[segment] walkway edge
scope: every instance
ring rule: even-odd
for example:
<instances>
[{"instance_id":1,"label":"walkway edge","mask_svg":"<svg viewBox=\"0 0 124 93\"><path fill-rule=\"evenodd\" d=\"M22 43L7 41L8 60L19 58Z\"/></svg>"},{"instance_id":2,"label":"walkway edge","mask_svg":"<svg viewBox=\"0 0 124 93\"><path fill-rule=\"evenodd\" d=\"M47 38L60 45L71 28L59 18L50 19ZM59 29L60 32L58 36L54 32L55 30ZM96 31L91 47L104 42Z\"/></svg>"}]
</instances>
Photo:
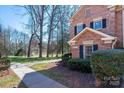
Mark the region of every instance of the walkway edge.
<instances>
[{"instance_id":1,"label":"walkway edge","mask_svg":"<svg viewBox=\"0 0 124 93\"><path fill-rule=\"evenodd\" d=\"M32 69L27 66L26 66L22 64L18 64L20 63L16 64L16 63L12 65L11 68L23 82L28 88L65 88L67 87L61 84L56 81L55 81L44 75L40 73L39 73ZM21 66L22 65L24 66Z\"/></svg>"}]
</instances>

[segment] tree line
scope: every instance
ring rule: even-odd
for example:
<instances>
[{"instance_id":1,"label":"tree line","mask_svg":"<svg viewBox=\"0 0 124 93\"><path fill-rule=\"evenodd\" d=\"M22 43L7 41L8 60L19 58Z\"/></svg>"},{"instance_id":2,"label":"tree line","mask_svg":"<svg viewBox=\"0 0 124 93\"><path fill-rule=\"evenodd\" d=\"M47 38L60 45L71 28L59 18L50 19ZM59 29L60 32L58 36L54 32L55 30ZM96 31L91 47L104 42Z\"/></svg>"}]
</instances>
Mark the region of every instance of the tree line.
<instances>
[{"instance_id":1,"label":"tree line","mask_svg":"<svg viewBox=\"0 0 124 93\"><path fill-rule=\"evenodd\" d=\"M28 16L29 21L25 24L25 29L27 29L29 30L29 34L27 40L25 35L25 39L23 34L23 38L24 39L20 42L17 42L22 44L19 44L24 46L19 48L25 50L24 54L28 56L26 57L31 57L32 51L32 49L36 47L36 45L37 45L39 57L43 57L44 53L44 51L45 49L46 57L54 56L58 57L59 54L63 54L62 55L67 52L69 52L69 46L67 42L68 40L69 42L69 25L70 27L69 21L71 17L79 7L80 6L76 6L58 5L28 5L24 6L20 6L25 10L25 15L29 15ZM32 43L35 41L37 41L37 43ZM13 36L16 37L17 35ZM34 46L35 44L35 47L31 47ZM21 34L18 35L20 35L22 36ZM18 40L17 38L16 40ZM10 40L9 42L11 42ZM19 50L18 51L19 53Z\"/></svg>"},{"instance_id":2,"label":"tree line","mask_svg":"<svg viewBox=\"0 0 124 93\"><path fill-rule=\"evenodd\" d=\"M28 25L30 28L31 32L31 36L29 42L28 53L28 57L30 57L30 51L31 43L33 36L37 36L37 37L39 41L39 57L42 57L43 41L44 35L47 34L47 45L46 57L49 57L51 53L52 56L55 51L57 57L59 53L63 54L65 52L69 51L67 42L69 39L69 22L70 18L78 8L80 6L67 6L51 5L40 5L38 6L24 6L24 7L27 11L30 16L30 23Z\"/></svg>"},{"instance_id":3,"label":"tree line","mask_svg":"<svg viewBox=\"0 0 124 93\"><path fill-rule=\"evenodd\" d=\"M28 41L27 41L29 38L27 34L20 32L15 29L10 28L12 27L5 28L1 23L0 26L0 58L2 56L6 57L5 56L13 55L17 55L18 51L22 50L22 55L25 55L26 57L26 53Z\"/></svg>"}]
</instances>

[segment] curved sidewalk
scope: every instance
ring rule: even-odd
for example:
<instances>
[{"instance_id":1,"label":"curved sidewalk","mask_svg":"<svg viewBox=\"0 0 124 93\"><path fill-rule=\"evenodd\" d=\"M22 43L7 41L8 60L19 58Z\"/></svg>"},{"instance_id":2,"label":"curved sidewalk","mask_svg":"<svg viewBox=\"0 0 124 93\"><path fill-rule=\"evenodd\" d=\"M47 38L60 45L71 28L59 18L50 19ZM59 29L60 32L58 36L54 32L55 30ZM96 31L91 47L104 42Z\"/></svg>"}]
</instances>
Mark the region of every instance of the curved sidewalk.
<instances>
[{"instance_id":1,"label":"curved sidewalk","mask_svg":"<svg viewBox=\"0 0 124 93\"><path fill-rule=\"evenodd\" d=\"M43 74L39 73L32 69L27 66L24 65L19 63L14 63L11 67L11 68L17 75L28 88L67 88L65 86L53 80L48 77L44 76Z\"/></svg>"}]
</instances>

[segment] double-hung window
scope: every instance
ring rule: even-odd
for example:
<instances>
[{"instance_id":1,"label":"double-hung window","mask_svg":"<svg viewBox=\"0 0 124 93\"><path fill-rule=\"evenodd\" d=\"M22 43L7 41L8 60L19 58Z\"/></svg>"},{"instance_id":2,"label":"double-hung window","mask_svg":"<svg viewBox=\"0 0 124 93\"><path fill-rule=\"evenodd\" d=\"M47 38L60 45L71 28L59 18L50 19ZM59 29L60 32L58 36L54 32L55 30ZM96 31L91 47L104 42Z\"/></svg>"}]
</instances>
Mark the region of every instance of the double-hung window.
<instances>
[{"instance_id":1,"label":"double-hung window","mask_svg":"<svg viewBox=\"0 0 124 93\"><path fill-rule=\"evenodd\" d=\"M100 30L107 27L106 18L102 19L98 19L91 22L90 23L90 28L92 28L96 30Z\"/></svg>"},{"instance_id":2,"label":"double-hung window","mask_svg":"<svg viewBox=\"0 0 124 93\"><path fill-rule=\"evenodd\" d=\"M91 55L93 51L93 46L91 45L87 45L89 46L85 46L85 58L90 58Z\"/></svg>"},{"instance_id":3,"label":"double-hung window","mask_svg":"<svg viewBox=\"0 0 124 93\"><path fill-rule=\"evenodd\" d=\"M98 21L94 21L93 28L96 30L98 30L102 29L102 20L96 20Z\"/></svg>"},{"instance_id":4,"label":"double-hung window","mask_svg":"<svg viewBox=\"0 0 124 93\"><path fill-rule=\"evenodd\" d=\"M80 23L78 23L74 28L74 35L76 35L82 31L86 26L86 24Z\"/></svg>"},{"instance_id":5,"label":"double-hung window","mask_svg":"<svg viewBox=\"0 0 124 93\"><path fill-rule=\"evenodd\" d=\"M77 24L77 33L81 32L83 29L83 24L81 23L79 24Z\"/></svg>"}]
</instances>

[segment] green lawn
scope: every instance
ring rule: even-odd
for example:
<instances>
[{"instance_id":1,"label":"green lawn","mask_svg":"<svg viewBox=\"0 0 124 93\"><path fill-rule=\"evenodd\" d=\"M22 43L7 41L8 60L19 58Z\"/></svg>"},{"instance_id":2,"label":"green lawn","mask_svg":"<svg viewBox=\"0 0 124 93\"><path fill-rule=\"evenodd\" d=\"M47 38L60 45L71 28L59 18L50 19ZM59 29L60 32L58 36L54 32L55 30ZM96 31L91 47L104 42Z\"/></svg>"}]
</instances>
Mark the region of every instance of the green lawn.
<instances>
[{"instance_id":1,"label":"green lawn","mask_svg":"<svg viewBox=\"0 0 124 93\"><path fill-rule=\"evenodd\" d=\"M4 77L0 77L0 88L10 88L17 87L21 88L25 88L27 87L23 84L25 83L22 83L15 73L11 73L11 74L3 76Z\"/></svg>"},{"instance_id":2,"label":"green lawn","mask_svg":"<svg viewBox=\"0 0 124 93\"><path fill-rule=\"evenodd\" d=\"M40 58L36 57L29 58L18 56L14 56L12 57L8 57L9 60L11 60L11 62L15 62L24 63L38 61L43 61L56 59L60 59L62 57L44 57Z\"/></svg>"}]
</instances>

